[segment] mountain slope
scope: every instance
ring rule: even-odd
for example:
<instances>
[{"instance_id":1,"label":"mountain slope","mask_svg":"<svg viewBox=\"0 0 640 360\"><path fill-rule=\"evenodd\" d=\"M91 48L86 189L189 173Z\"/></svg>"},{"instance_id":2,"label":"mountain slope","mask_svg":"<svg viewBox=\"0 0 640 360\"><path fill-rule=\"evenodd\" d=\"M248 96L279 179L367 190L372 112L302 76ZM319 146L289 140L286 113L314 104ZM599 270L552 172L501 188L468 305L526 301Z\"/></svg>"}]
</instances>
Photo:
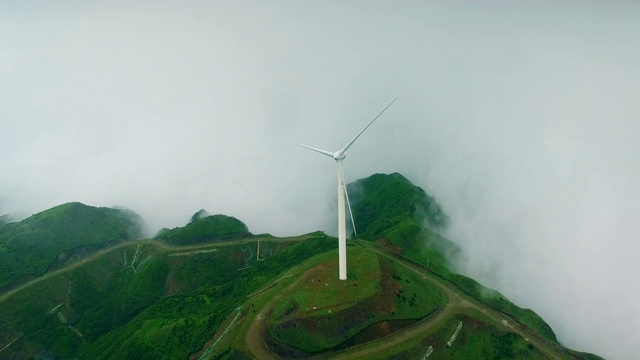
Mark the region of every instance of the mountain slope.
<instances>
[{"instance_id":1,"label":"mountain slope","mask_svg":"<svg viewBox=\"0 0 640 360\"><path fill-rule=\"evenodd\" d=\"M399 174L377 174L349 185L354 213L362 238L348 241L349 280L337 280L337 240L319 232L288 238L251 234L242 222L232 217L198 211L184 227L163 230L154 238L118 243L21 286L11 292L0 293L0 356L16 359L43 358L230 359L324 356L338 359L399 358L448 358L599 359L595 355L572 352L558 344L550 327L533 311L517 307L497 292L456 273L450 259L463 251L442 235L449 219L433 198ZM0 232L16 224L0 225Z\"/></svg>"},{"instance_id":2,"label":"mountain slope","mask_svg":"<svg viewBox=\"0 0 640 360\"><path fill-rule=\"evenodd\" d=\"M140 237L142 221L138 215L129 211L87 206L80 203L67 203L39 213L21 221L0 226L0 288L6 287L22 278L41 275L51 268L59 266L87 253L116 242Z\"/></svg>"},{"instance_id":3,"label":"mountain slope","mask_svg":"<svg viewBox=\"0 0 640 360\"><path fill-rule=\"evenodd\" d=\"M445 229L449 220L439 204L422 189L414 185L401 174L376 174L349 184L349 194L354 194L352 202L354 218L361 237L371 240L376 240L388 249L406 258L424 266L429 266L430 270L447 280L454 283L469 294L495 308L513 316L525 324L540 332L553 341L557 341L555 334L549 325L532 310L520 308L509 301L499 292L485 287L474 280L456 273L451 260L458 256L461 250L458 246L444 237L438 232Z\"/></svg>"}]
</instances>

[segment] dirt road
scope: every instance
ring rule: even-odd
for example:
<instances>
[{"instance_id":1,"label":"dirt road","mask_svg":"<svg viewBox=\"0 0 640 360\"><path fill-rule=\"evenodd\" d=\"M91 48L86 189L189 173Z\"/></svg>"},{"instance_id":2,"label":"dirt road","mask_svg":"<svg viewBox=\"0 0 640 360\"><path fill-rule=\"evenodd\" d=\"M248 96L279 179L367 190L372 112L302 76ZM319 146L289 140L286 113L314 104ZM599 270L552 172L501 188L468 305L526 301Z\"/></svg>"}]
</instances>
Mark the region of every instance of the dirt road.
<instances>
[{"instance_id":1,"label":"dirt road","mask_svg":"<svg viewBox=\"0 0 640 360\"><path fill-rule=\"evenodd\" d=\"M0 304L14 294L52 277L68 272L109 253L129 246L142 245L154 246L167 251L178 251L182 252L189 251L206 249L252 243L259 241L280 242L285 242L302 241L309 238L306 236L302 236L282 238L264 237L259 236L249 238L223 242L198 244L194 245L172 245L161 241L148 239L134 240L120 243L115 245L98 251L88 256L61 268L47 273L37 278L31 280L23 284L0 295Z\"/></svg>"}]
</instances>

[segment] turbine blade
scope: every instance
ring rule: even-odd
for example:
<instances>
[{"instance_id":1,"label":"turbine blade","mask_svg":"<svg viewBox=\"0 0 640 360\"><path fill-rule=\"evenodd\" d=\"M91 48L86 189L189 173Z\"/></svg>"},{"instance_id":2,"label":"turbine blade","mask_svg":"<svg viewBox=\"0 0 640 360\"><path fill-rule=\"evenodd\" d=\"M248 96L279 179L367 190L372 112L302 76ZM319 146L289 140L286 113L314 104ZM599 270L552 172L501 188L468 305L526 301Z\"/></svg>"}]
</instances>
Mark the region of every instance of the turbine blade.
<instances>
[{"instance_id":1,"label":"turbine blade","mask_svg":"<svg viewBox=\"0 0 640 360\"><path fill-rule=\"evenodd\" d=\"M347 205L352 223L355 238L356 236L357 238L357 233L356 229L353 215L347 190L346 184L344 178L344 170L342 161L339 161L339 169L341 176L342 180L342 184L347 204Z\"/></svg>"},{"instance_id":2,"label":"turbine blade","mask_svg":"<svg viewBox=\"0 0 640 360\"><path fill-rule=\"evenodd\" d=\"M344 154L348 149L367 128L370 127L392 104L398 99L397 97L378 114L365 128L340 150L339 149L338 155L340 156L344 155Z\"/></svg>"},{"instance_id":3,"label":"turbine blade","mask_svg":"<svg viewBox=\"0 0 640 360\"><path fill-rule=\"evenodd\" d=\"M354 234L355 237L357 237L357 233L356 229L353 215L352 210L350 205L349 196L348 196L346 184L343 182L344 191L349 211L350 216L352 223Z\"/></svg>"},{"instance_id":4,"label":"turbine blade","mask_svg":"<svg viewBox=\"0 0 640 360\"><path fill-rule=\"evenodd\" d=\"M333 153L328 151L315 148L302 144L294 142L289 140L284 139L280 139L282 140L301 147L306 148L310 150L315 151L322 154L330 157L333 158Z\"/></svg>"}]
</instances>

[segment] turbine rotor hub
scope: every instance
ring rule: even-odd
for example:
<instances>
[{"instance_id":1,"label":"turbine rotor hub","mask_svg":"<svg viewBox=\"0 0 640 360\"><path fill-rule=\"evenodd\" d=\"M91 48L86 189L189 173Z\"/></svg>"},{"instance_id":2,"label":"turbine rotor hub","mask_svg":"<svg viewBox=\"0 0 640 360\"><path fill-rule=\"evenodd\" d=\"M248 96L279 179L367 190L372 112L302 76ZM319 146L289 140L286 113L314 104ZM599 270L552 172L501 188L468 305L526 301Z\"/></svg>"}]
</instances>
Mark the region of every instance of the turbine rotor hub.
<instances>
[{"instance_id":1,"label":"turbine rotor hub","mask_svg":"<svg viewBox=\"0 0 640 360\"><path fill-rule=\"evenodd\" d=\"M333 153L333 159L337 161L340 161L346 158L346 155L344 154L340 154L339 150L338 152Z\"/></svg>"}]
</instances>

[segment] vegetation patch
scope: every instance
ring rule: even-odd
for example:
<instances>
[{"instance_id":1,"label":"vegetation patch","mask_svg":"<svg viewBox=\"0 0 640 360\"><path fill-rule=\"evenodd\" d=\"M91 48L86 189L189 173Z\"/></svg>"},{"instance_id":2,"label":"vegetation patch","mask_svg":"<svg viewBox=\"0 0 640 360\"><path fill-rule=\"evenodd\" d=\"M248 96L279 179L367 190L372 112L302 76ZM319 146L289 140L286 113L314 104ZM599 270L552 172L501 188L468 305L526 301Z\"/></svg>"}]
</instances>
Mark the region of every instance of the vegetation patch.
<instances>
[{"instance_id":1,"label":"vegetation patch","mask_svg":"<svg viewBox=\"0 0 640 360\"><path fill-rule=\"evenodd\" d=\"M464 324L459 335L459 339L450 347L438 347L438 354L445 358L456 359L467 359L470 357L479 355L483 358L490 359L543 359L547 358L525 339L515 333L501 330L493 325L460 314L453 322L456 325L459 320ZM445 337L450 334L440 334Z\"/></svg>"}]
</instances>

